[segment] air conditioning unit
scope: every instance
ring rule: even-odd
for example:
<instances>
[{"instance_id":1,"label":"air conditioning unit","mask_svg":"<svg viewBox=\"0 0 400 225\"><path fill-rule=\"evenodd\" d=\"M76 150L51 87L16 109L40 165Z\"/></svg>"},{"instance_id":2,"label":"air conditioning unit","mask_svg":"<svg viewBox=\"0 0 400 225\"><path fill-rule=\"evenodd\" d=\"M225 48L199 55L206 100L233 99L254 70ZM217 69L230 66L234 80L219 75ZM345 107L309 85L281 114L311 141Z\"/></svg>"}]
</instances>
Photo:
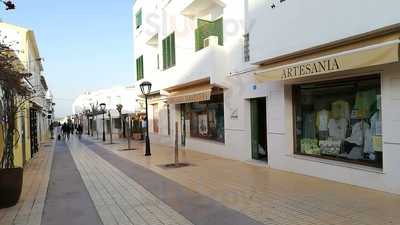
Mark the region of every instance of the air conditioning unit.
<instances>
[{"instance_id":1,"label":"air conditioning unit","mask_svg":"<svg viewBox=\"0 0 400 225\"><path fill-rule=\"evenodd\" d=\"M209 36L209 37L203 40L203 42L204 48L212 46L217 46L218 44L218 37L216 36Z\"/></svg>"}]
</instances>

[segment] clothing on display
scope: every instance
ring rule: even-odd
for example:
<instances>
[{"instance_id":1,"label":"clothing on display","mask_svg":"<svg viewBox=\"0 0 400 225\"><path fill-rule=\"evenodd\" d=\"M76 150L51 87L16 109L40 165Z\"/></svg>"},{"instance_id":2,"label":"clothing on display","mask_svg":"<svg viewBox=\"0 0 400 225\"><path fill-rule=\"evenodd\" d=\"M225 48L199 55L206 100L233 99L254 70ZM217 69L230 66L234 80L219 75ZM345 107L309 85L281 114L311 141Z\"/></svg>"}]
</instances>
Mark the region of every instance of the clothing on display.
<instances>
[{"instance_id":1,"label":"clothing on display","mask_svg":"<svg viewBox=\"0 0 400 225\"><path fill-rule=\"evenodd\" d=\"M352 126L352 130L351 135L350 137L346 138L346 141L353 143L359 146L363 145L365 131L368 129L369 129L369 124L364 121L360 121Z\"/></svg>"},{"instance_id":2,"label":"clothing on display","mask_svg":"<svg viewBox=\"0 0 400 225\"><path fill-rule=\"evenodd\" d=\"M346 119L342 118L342 119L335 120L337 119L330 119L329 122L328 126L329 132L329 137L330 137L336 140L344 140L346 137L348 123Z\"/></svg>"},{"instance_id":3,"label":"clothing on display","mask_svg":"<svg viewBox=\"0 0 400 225\"><path fill-rule=\"evenodd\" d=\"M320 111L317 114L317 127L319 131L328 131L328 125L329 115L329 111L325 109Z\"/></svg>"},{"instance_id":4,"label":"clothing on display","mask_svg":"<svg viewBox=\"0 0 400 225\"><path fill-rule=\"evenodd\" d=\"M374 104L375 103L376 105L377 97L376 91L375 89L371 89L371 90L357 92L356 97L354 108L355 109L357 113L356 114L357 118L366 118L369 116L371 108Z\"/></svg>"},{"instance_id":5,"label":"clothing on display","mask_svg":"<svg viewBox=\"0 0 400 225\"><path fill-rule=\"evenodd\" d=\"M332 111L331 112L331 117L335 119L344 119L349 120L350 118L350 104L347 102L343 100L339 100L334 102L331 104Z\"/></svg>"},{"instance_id":6,"label":"clothing on display","mask_svg":"<svg viewBox=\"0 0 400 225\"><path fill-rule=\"evenodd\" d=\"M320 155L320 149L318 145L318 140L316 139L302 139L301 142L301 152L306 154L313 155Z\"/></svg>"},{"instance_id":7,"label":"clothing on display","mask_svg":"<svg viewBox=\"0 0 400 225\"><path fill-rule=\"evenodd\" d=\"M316 136L316 129L314 125L315 123L315 114L312 112L306 112L308 113L304 113L303 128L303 137L306 138L315 138Z\"/></svg>"},{"instance_id":8,"label":"clothing on display","mask_svg":"<svg viewBox=\"0 0 400 225\"><path fill-rule=\"evenodd\" d=\"M381 136L382 134L381 115L381 111L378 111L374 113L370 120L371 124L371 127L372 135L377 136Z\"/></svg>"},{"instance_id":9,"label":"clothing on display","mask_svg":"<svg viewBox=\"0 0 400 225\"><path fill-rule=\"evenodd\" d=\"M342 142L343 141L331 140L327 140L323 141L319 141L319 143L321 154L329 155L333 155L335 156L339 154L341 150Z\"/></svg>"}]
</instances>

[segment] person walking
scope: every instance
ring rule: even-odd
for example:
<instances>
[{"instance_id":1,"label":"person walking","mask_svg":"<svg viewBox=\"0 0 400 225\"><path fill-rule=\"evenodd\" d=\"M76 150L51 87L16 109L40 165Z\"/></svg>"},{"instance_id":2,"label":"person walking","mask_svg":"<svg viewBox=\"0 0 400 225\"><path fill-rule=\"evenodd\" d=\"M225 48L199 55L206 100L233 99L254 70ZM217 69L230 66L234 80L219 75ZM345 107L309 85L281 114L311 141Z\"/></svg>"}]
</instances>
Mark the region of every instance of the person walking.
<instances>
[{"instance_id":1,"label":"person walking","mask_svg":"<svg viewBox=\"0 0 400 225\"><path fill-rule=\"evenodd\" d=\"M80 140L83 132L83 128L82 124L78 124L77 127L77 133Z\"/></svg>"}]
</instances>

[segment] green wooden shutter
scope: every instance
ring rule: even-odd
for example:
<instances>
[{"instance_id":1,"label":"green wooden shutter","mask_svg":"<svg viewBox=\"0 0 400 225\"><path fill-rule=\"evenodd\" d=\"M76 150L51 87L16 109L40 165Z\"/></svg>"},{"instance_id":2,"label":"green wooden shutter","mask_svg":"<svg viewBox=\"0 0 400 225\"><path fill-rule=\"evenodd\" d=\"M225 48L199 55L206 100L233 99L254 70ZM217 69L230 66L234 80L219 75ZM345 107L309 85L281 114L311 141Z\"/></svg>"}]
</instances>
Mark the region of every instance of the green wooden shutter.
<instances>
[{"instance_id":1,"label":"green wooden shutter","mask_svg":"<svg viewBox=\"0 0 400 225\"><path fill-rule=\"evenodd\" d=\"M136 29L138 29L142 24L142 9L140 9L136 14Z\"/></svg>"},{"instance_id":2,"label":"green wooden shutter","mask_svg":"<svg viewBox=\"0 0 400 225\"><path fill-rule=\"evenodd\" d=\"M176 62L175 53L175 35L173 32L171 35L171 39L170 37L171 41L171 66L174 66Z\"/></svg>"},{"instance_id":3,"label":"green wooden shutter","mask_svg":"<svg viewBox=\"0 0 400 225\"><path fill-rule=\"evenodd\" d=\"M164 39L162 44L163 46L163 68L164 70L174 66L176 64L175 47L175 34L173 33Z\"/></svg>"},{"instance_id":4,"label":"green wooden shutter","mask_svg":"<svg viewBox=\"0 0 400 225\"><path fill-rule=\"evenodd\" d=\"M224 41L223 30L223 18L221 18L217 20L214 23L214 33L215 31L214 35L217 36L218 36L218 43L219 45L223 45Z\"/></svg>"},{"instance_id":5,"label":"green wooden shutter","mask_svg":"<svg viewBox=\"0 0 400 225\"><path fill-rule=\"evenodd\" d=\"M136 59L136 66L137 80L140 80L144 78L144 66L143 55L141 56L140 57Z\"/></svg>"},{"instance_id":6,"label":"green wooden shutter","mask_svg":"<svg viewBox=\"0 0 400 225\"><path fill-rule=\"evenodd\" d=\"M165 70L167 65L166 64L166 40L165 38L162 42L163 54L163 69Z\"/></svg>"}]
</instances>

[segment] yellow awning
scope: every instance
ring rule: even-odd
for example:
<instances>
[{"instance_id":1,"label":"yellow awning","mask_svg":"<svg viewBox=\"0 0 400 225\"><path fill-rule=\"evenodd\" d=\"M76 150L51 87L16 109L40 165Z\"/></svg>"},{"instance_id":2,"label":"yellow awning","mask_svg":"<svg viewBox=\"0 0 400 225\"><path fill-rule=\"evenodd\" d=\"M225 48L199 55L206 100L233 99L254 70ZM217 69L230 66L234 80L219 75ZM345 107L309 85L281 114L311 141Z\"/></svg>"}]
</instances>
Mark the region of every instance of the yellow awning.
<instances>
[{"instance_id":1,"label":"yellow awning","mask_svg":"<svg viewBox=\"0 0 400 225\"><path fill-rule=\"evenodd\" d=\"M254 74L257 80L261 82L275 80L289 80L308 77L321 75L336 72L349 70L392 63L399 62L399 49L400 39L386 42L365 47L349 50L338 53L299 62L282 66L256 71Z\"/></svg>"},{"instance_id":2,"label":"yellow awning","mask_svg":"<svg viewBox=\"0 0 400 225\"><path fill-rule=\"evenodd\" d=\"M210 100L213 86L209 84L205 84L205 85L194 86L171 92L167 99L168 104L180 104L196 102L206 101Z\"/></svg>"}]
</instances>

